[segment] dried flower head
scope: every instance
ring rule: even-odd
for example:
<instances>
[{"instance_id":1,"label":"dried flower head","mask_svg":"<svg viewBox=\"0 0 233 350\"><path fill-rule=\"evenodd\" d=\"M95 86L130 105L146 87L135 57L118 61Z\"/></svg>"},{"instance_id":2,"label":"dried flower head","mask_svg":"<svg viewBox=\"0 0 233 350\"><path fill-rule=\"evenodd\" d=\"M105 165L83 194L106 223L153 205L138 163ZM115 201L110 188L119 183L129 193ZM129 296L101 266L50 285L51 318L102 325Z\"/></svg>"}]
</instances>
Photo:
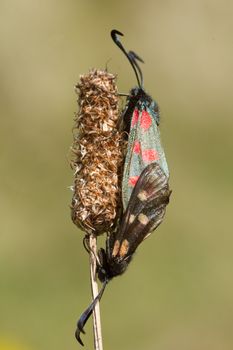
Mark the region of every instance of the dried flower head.
<instances>
[{"instance_id":1,"label":"dried flower head","mask_svg":"<svg viewBox=\"0 0 233 350\"><path fill-rule=\"evenodd\" d=\"M75 89L78 96L78 100L79 110L76 114L75 118L74 137L72 149L73 158L72 156L71 166L75 170L74 191L71 207L73 221L77 226L82 228L85 232L97 235L108 231L113 227L117 217L117 213L121 202L121 195L120 186L123 161L124 137L117 127L119 115L118 102L118 97L115 76L105 71L96 70L92 70L86 75L82 75Z\"/></svg>"}]
</instances>

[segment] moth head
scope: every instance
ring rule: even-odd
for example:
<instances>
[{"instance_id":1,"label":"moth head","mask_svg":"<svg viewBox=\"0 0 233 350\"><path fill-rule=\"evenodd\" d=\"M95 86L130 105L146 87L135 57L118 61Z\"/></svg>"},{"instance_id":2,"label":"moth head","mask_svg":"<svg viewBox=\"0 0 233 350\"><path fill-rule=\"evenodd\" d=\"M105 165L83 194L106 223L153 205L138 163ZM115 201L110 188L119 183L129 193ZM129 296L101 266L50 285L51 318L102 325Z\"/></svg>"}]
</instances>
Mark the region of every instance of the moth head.
<instances>
[{"instance_id":1,"label":"moth head","mask_svg":"<svg viewBox=\"0 0 233 350\"><path fill-rule=\"evenodd\" d=\"M130 93L128 97L127 96L128 106L130 103L134 105L134 108L136 108L141 111L146 108L150 110L156 120L156 123L159 124L159 109L158 105L145 90L141 87L136 87L132 89L131 88Z\"/></svg>"},{"instance_id":2,"label":"moth head","mask_svg":"<svg viewBox=\"0 0 233 350\"><path fill-rule=\"evenodd\" d=\"M107 280L109 280L109 275L108 271L107 258L106 251L102 248L100 248L98 252L99 264L98 266L97 264L97 272L99 280L103 283Z\"/></svg>"}]
</instances>

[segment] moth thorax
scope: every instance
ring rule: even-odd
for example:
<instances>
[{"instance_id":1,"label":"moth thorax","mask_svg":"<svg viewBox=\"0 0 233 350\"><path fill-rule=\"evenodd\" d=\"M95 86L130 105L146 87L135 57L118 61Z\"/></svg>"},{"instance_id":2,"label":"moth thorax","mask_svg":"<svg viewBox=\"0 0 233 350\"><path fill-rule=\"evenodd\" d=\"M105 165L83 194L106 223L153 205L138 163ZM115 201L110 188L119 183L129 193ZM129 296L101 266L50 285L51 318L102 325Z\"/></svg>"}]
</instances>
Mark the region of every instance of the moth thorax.
<instances>
[{"instance_id":1,"label":"moth thorax","mask_svg":"<svg viewBox=\"0 0 233 350\"><path fill-rule=\"evenodd\" d=\"M112 278L119 275L123 274L127 268L129 263L131 259L132 258L128 258L127 260L116 258L117 259L112 259L109 263L109 274L111 277Z\"/></svg>"}]
</instances>

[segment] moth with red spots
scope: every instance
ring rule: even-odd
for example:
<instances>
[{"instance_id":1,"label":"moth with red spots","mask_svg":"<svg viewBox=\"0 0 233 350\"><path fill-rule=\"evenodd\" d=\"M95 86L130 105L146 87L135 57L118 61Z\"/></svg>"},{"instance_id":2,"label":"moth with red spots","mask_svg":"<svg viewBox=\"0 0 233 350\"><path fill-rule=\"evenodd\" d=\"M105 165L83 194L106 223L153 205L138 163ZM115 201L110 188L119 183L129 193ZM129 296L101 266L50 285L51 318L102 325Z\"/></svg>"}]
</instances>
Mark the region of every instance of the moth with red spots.
<instances>
[{"instance_id":1,"label":"moth with red spots","mask_svg":"<svg viewBox=\"0 0 233 350\"><path fill-rule=\"evenodd\" d=\"M139 70L139 76L137 73L137 77L139 86L131 90L127 100L126 108L123 113L124 122L129 133L127 151L124 168L122 188L122 196L124 211L126 208L128 203L133 189L143 169L149 164L154 162L158 163L168 178L169 178L169 172L164 151L161 142L159 127L160 121L158 104L146 93L143 87L143 82L142 73L136 61L137 55L131 51L130 54L125 51L116 35L116 31L113 31L112 37L117 44L127 56L131 63ZM121 34L118 31L117 34Z\"/></svg>"},{"instance_id":2,"label":"moth with red spots","mask_svg":"<svg viewBox=\"0 0 233 350\"><path fill-rule=\"evenodd\" d=\"M124 273L130 262L137 248L143 240L149 236L151 232L157 228L163 220L171 192L168 185L169 173L164 151L161 145L159 129L159 111L157 103L146 93L143 87L143 78L142 73L137 61L143 61L133 51L126 52L117 35L124 35L114 29L111 34L113 40L125 54L134 70L139 86L131 90L127 99L127 103L123 115L125 129L128 133L128 147L125 160L122 188L122 198L123 212L122 217L116 230L107 237L105 249L101 248L98 253L99 261L99 265L97 270L99 280L104 284L99 294L79 319L75 335L79 343L84 345L80 337L80 332L85 333L83 329L85 324L92 313L97 301L101 299L103 293L106 285L111 279Z\"/></svg>"},{"instance_id":3,"label":"moth with red spots","mask_svg":"<svg viewBox=\"0 0 233 350\"><path fill-rule=\"evenodd\" d=\"M77 324L77 328L75 334L76 338L81 345L84 345L80 337L80 332L85 333L83 328L92 313L97 301L101 299L105 288L107 284L112 278L120 275L125 272L139 244L149 235L151 231L155 230L164 218L166 207L169 201L170 192L167 177L157 162L153 162L146 167L141 174L133 190L126 210L123 216L119 227L115 234L111 234L107 239L106 244L106 249L101 248L98 253L99 258L98 275L99 280L104 284L99 294L81 316Z\"/></svg>"},{"instance_id":4,"label":"moth with red spots","mask_svg":"<svg viewBox=\"0 0 233 350\"><path fill-rule=\"evenodd\" d=\"M118 228L115 232L111 233L107 240L106 246L106 250L100 250L99 255L102 262L99 272L99 279L103 282L123 273L131 260L134 253L137 248L142 241L149 236L151 232L157 228L164 218L166 207L169 202L169 198L171 193L168 182L169 178L169 173L164 151L161 144L159 129L159 109L157 104L145 91L143 87L143 74L136 60L142 61L137 54L131 51L127 53L122 44L119 40L118 35L124 35L118 31L114 30L111 33L112 39L125 54L133 68L137 78L138 86L130 91L123 115L126 130L128 130L128 146L125 160L122 187L123 215Z\"/></svg>"}]
</instances>

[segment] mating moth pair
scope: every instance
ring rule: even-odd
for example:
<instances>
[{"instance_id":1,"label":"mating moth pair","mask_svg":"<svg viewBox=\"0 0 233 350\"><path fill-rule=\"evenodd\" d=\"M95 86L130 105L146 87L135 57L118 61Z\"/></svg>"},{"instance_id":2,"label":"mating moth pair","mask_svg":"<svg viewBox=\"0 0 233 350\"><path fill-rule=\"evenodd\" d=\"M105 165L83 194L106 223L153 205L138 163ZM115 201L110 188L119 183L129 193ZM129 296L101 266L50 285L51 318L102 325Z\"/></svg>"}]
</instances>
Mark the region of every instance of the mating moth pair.
<instances>
[{"instance_id":1,"label":"mating moth pair","mask_svg":"<svg viewBox=\"0 0 233 350\"><path fill-rule=\"evenodd\" d=\"M84 333L83 327L92 313L97 301L101 299L103 293L106 285L112 278L122 274L126 269L140 243L149 236L151 232L157 228L164 218L166 207L169 202L169 198L171 193L168 182L169 178L169 173L164 151L161 144L159 129L159 109L157 104L145 91L143 85L143 77L142 72L139 66L141 59L135 52L131 51L127 52L120 41L118 36L123 34L116 30L111 30L111 36L116 45L121 49L129 61L136 75L138 86L130 91L127 97L126 106L122 114L124 129L128 137L128 143L124 166L122 185L122 198L123 214L115 230L108 235L105 249L101 248L98 253L99 260L100 264L97 269L99 279L103 284L102 288L99 294L79 319L75 335L79 343L84 345L80 337L80 332Z\"/></svg>"}]
</instances>

